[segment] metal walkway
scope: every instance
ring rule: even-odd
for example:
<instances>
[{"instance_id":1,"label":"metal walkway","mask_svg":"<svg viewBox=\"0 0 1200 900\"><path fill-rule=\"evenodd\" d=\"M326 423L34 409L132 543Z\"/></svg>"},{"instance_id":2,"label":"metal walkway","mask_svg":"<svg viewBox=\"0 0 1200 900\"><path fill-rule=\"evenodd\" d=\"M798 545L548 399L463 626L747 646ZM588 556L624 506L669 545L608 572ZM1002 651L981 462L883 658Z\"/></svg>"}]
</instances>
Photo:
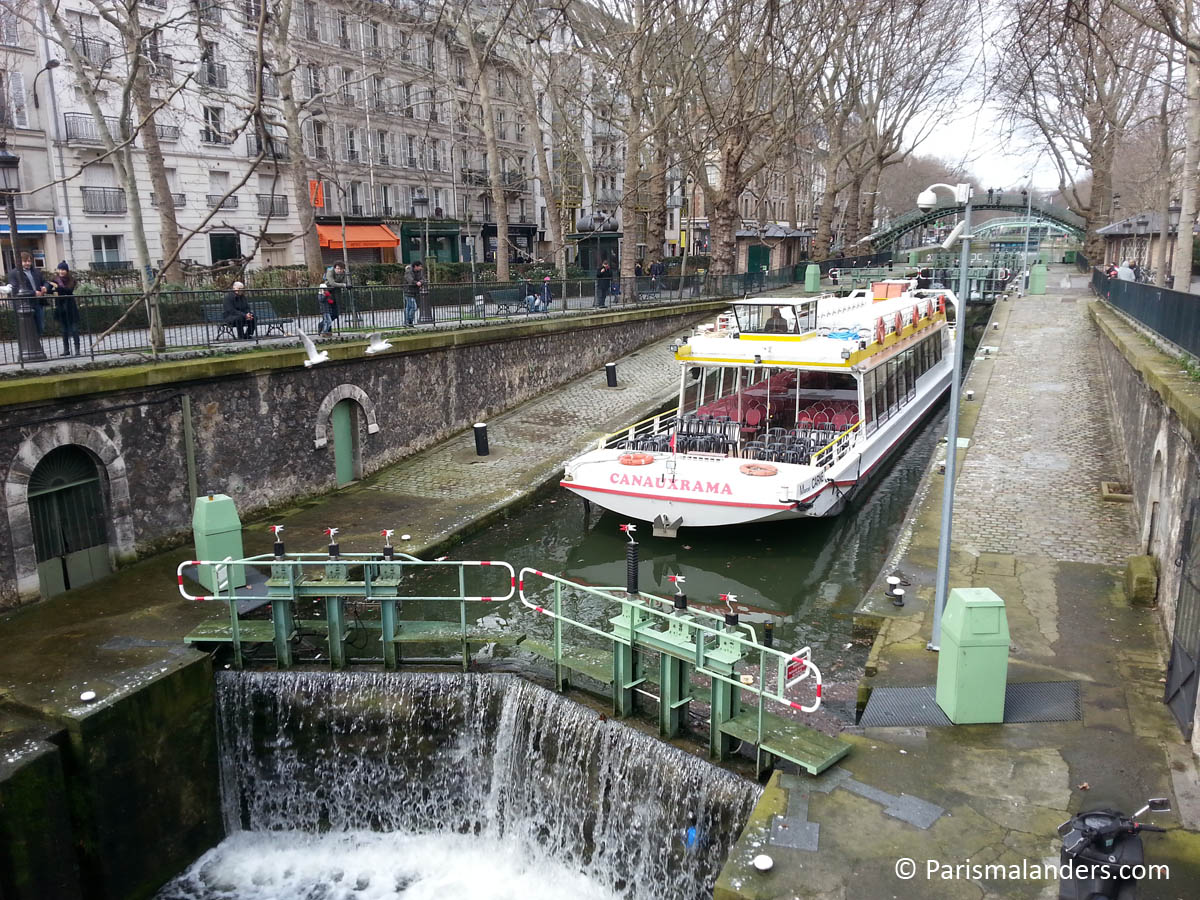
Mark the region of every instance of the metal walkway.
<instances>
[{"instance_id":1,"label":"metal walkway","mask_svg":"<svg viewBox=\"0 0 1200 900\"><path fill-rule=\"evenodd\" d=\"M1065 722L1082 720L1078 681L1009 683L1005 691L1004 723ZM859 723L863 727L924 726L950 726L954 724L936 703L934 686L917 687L881 687L873 690Z\"/></svg>"}]
</instances>

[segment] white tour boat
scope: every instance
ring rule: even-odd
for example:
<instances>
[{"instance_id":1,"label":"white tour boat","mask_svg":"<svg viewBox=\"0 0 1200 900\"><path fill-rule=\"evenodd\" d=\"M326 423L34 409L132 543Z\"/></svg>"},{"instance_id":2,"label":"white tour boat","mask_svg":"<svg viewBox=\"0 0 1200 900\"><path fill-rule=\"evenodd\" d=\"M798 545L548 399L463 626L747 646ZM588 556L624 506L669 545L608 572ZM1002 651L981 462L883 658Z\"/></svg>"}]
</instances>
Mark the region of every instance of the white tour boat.
<instances>
[{"instance_id":1,"label":"white tour boat","mask_svg":"<svg viewBox=\"0 0 1200 900\"><path fill-rule=\"evenodd\" d=\"M620 515L653 523L655 535L674 537L677 529L837 514L930 410L950 386L954 329L947 327L946 305L958 305L950 290L917 289L912 280L886 280L844 296L744 299L712 325L703 326L675 351L682 370L678 407L624 429L568 463L561 485Z\"/></svg>"}]
</instances>

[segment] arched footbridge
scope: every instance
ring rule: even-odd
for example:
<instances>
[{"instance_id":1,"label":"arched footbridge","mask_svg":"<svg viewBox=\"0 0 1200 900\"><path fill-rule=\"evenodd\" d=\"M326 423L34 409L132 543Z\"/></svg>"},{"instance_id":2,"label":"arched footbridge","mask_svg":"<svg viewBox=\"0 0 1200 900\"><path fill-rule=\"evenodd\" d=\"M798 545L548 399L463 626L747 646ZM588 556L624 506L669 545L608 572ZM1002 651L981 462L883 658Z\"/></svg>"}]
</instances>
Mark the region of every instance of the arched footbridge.
<instances>
[{"instance_id":1,"label":"arched footbridge","mask_svg":"<svg viewBox=\"0 0 1200 900\"><path fill-rule=\"evenodd\" d=\"M1005 217L973 224L971 233L978 234L1018 225L1023 227L1027 216L1030 223L1049 226L1082 241L1085 234L1085 223L1083 218L1065 208L1048 204L1027 204L1026 197L1019 192L994 193L990 196L976 192L972 199L972 217L986 213L1003 211L1021 214L1019 218ZM951 200L929 210L913 209L891 222L887 227L864 238L862 244L870 243L877 251L893 247L902 236L914 230L934 225L943 219L957 214L961 216L965 210L964 205Z\"/></svg>"}]
</instances>

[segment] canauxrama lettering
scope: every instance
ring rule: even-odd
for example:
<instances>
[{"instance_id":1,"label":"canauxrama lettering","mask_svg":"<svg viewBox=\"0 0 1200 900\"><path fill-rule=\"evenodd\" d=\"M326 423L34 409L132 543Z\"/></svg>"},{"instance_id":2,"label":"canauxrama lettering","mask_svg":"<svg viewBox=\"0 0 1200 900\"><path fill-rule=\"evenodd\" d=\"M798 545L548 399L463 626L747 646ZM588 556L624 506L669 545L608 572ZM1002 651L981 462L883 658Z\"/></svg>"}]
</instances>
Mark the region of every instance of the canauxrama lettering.
<instances>
[{"instance_id":1,"label":"canauxrama lettering","mask_svg":"<svg viewBox=\"0 0 1200 900\"><path fill-rule=\"evenodd\" d=\"M620 485L662 489L669 488L684 492L729 495L733 495L729 483L722 482L681 479L669 483L664 475L656 477L648 475L629 474L615 472L610 475L611 483Z\"/></svg>"}]
</instances>

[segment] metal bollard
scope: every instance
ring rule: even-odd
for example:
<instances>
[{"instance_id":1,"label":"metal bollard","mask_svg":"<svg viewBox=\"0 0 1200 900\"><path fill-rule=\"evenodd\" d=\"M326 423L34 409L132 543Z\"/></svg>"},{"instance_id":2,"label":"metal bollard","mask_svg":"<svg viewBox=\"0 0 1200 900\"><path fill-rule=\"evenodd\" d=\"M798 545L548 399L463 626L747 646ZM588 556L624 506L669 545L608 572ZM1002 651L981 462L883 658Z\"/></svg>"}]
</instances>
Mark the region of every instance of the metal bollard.
<instances>
[{"instance_id":1,"label":"metal bollard","mask_svg":"<svg viewBox=\"0 0 1200 900\"><path fill-rule=\"evenodd\" d=\"M617 387L616 367L616 363L607 363L605 366L606 371L607 385L609 387Z\"/></svg>"},{"instance_id":2,"label":"metal bollard","mask_svg":"<svg viewBox=\"0 0 1200 900\"><path fill-rule=\"evenodd\" d=\"M774 623L770 622L764 623L763 640L764 645L769 648L773 646L774 640Z\"/></svg>"},{"instance_id":3,"label":"metal bollard","mask_svg":"<svg viewBox=\"0 0 1200 900\"><path fill-rule=\"evenodd\" d=\"M474 433L476 452L478 456L485 456L489 455L489 448L486 423L475 423L473 427Z\"/></svg>"}]
</instances>

